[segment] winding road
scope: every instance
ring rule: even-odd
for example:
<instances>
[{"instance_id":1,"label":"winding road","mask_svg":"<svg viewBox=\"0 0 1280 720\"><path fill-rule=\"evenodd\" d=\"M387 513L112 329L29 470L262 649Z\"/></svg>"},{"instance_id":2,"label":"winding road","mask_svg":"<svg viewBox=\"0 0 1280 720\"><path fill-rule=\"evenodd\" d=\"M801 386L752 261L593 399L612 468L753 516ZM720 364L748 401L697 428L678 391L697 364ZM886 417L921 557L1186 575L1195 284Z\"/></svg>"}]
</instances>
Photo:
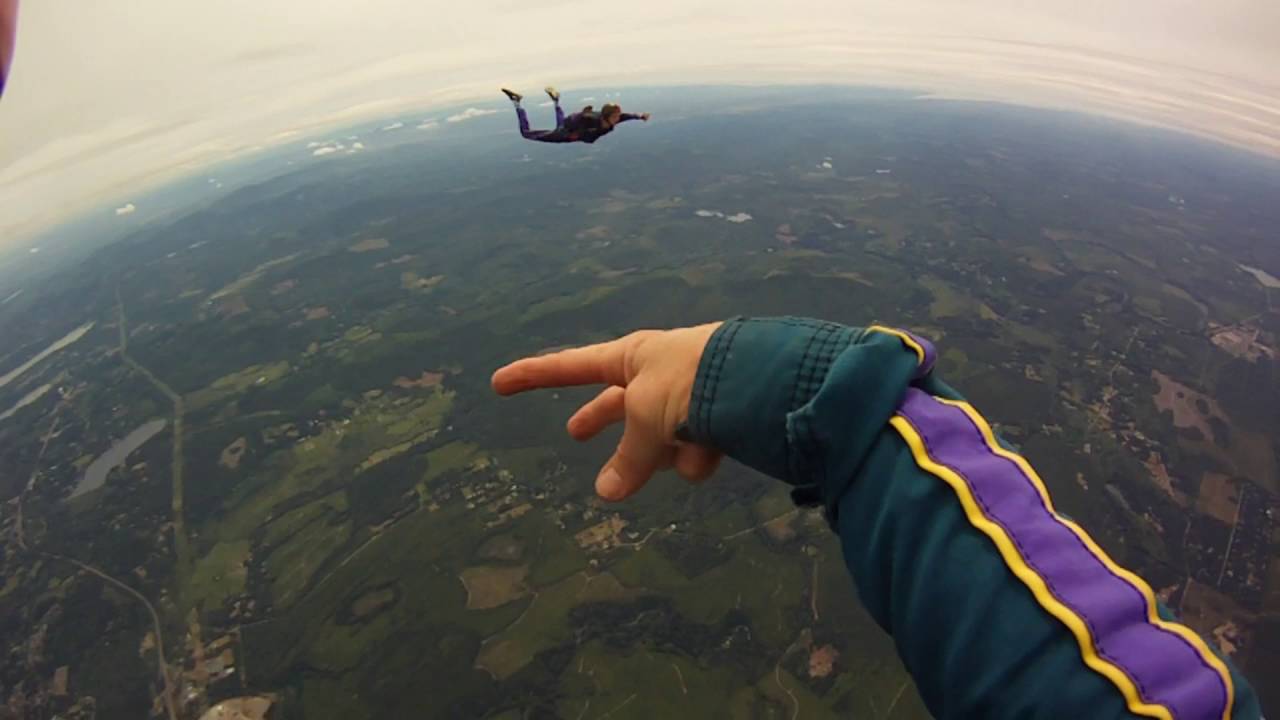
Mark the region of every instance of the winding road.
<instances>
[{"instance_id":1,"label":"winding road","mask_svg":"<svg viewBox=\"0 0 1280 720\"><path fill-rule=\"evenodd\" d=\"M20 550L44 558L72 565L99 578L137 600L145 607L151 618L156 639L157 661L157 672L164 688L163 698L169 720L180 720L174 702L176 692L165 655L162 623L154 606L137 590L97 568L75 559L63 555L32 549L26 543L23 501L26 494L32 490L49 443L55 434L61 418L61 411L66 404L66 398L55 408L54 416L38 454L27 485L17 498L15 530L16 544Z\"/></svg>"}]
</instances>

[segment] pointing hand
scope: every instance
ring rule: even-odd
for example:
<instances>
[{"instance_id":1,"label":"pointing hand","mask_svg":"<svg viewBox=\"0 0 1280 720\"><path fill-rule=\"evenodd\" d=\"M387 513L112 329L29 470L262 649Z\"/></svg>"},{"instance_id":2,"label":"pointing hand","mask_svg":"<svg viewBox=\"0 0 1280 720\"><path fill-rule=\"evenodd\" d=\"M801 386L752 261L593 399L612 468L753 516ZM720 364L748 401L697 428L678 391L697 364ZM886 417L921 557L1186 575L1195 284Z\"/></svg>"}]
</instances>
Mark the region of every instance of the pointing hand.
<instances>
[{"instance_id":1,"label":"pointing hand","mask_svg":"<svg viewBox=\"0 0 1280 720\"><path fill-rule=\"evenodd\" d=\"M675 428L686 419L694 380L703 350L720 322L693 327L664 331L638 331L613 341L519 360L500 369L491 377L494 391L504 396L537 389L596 384L608 385L600 394L580 408L567 422L568 434L580 441L588 440L613 423L625 423L620 445L596 478L596 491L604 500L623 500L638 491L656 471L673 468L691 483L704 480L716 470L722 454L712 449L675 440Z\"/></svg>"}]
</instances>

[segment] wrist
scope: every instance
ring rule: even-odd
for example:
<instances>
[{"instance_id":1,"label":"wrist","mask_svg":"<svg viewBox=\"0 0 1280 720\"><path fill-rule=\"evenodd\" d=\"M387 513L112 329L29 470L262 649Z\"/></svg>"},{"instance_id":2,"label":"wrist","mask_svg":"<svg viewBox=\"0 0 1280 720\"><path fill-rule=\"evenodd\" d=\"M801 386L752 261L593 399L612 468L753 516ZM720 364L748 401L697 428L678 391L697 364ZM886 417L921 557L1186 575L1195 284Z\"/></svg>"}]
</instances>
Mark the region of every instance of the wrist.
<instances>
[{"instance_id":1,"label":"wrist","mask_svg":"<svg viewBox=\"0 0 1280 720\"><path fill-rule=\"evenodd\" d=\"M846 326L807 319L789 318L735 318L727 321L713 332L702 354L689 399L687 418L676 434L679 439L710 446L755 469L795 485L789 461L787 415L808 402L818 390L834 358L854 341L857 331Z\"/></svg>"}]
</instances>

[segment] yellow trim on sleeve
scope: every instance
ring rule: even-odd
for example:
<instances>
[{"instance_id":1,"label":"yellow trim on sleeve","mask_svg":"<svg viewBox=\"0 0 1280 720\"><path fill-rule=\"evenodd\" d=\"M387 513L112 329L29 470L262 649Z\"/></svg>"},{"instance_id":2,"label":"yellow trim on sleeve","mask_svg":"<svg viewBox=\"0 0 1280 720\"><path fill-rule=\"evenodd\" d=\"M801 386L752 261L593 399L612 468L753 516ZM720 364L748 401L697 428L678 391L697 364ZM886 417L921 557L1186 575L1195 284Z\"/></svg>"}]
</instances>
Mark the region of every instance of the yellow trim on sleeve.
<instances>
[{"instance_id":1,"label":"yellow trim on sleeve","mask_svg":"<svg viewBox=\"0 0 1280 720\"><path fill-rule=\"evenodd\" d=\"M1100 656L1085 622L1052 594L1044 580L1025 561L1006 532L982 512L966 481L950 468L934 461L929 455L922 438L905 416L897 415L889 420L907 444L917 464L924 470L942 479L955 492L970 523L993 541L1008 567L1032 592L1037 602L1071 631L1077 642L1086 665L1112 682L1121 692L1130 711L1138 715L1166 720L1174 720L1171 712L1165 705L1145 703L1133 681L1121 668ZM1154 595L1149 585L1132 573L1119 566L1077 525L1057 514L1042 481L1023 457L1000 446L988 424L969 403L934 397L938 401L958 408L966 414L979 430L992 452L1015 463L1030 480L1054 518L1074 533L1108 569L1137 588L1146 601L1148 621L1181 637L1197 651L1206 663L1221 675L1227 692L1227 701L1222 720L1230 720L1234 698L1234 689L1228 669L1197 634L1182 625L1165 621L1158 616Z\"/></svg>"},{"instance_id":2,"label":"yellow trim on sleeve","mask_svg":"<svg viewBox=\"0 0 1280 720\"><path fill-rule=\"evenodd\" d=\"M871 325L866 328L867 331L884 333L896 337L916 353L918 357L918 364L923 365L926 360L926 352L922 345L909 335L909 334L899 330L879 325Z\"/></svg>"}]
</instances>

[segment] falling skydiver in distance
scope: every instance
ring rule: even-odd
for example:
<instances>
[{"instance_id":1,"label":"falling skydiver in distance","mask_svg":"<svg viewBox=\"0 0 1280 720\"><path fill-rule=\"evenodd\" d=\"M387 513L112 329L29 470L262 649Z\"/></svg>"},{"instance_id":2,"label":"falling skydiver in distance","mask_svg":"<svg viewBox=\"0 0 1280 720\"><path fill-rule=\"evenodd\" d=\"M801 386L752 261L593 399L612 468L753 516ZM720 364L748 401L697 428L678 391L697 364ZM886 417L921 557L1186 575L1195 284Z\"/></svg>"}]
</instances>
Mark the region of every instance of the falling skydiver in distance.
<instances>
[{"instance_id":1,"label":"falling skydiver in distance","mask_svg":"<svg viewBox=\"0 0 1280 720\"><path fill-rule=\"evenodd\" d=\"M522 95L504 87L502 91L514 104L522 137L539 142L558 143L584 142L590 144L612 131L618 123L637 119L647 122L650 117L649 113L635 114L622 112L618 105L608 102L597 113L590 104L578 112L566 117L560 105L560 96L556 88L548 86L545 90L554 103L556 122L555 130L531 130L526 110L521 105Z\"/></svg>"}]
</instances>

